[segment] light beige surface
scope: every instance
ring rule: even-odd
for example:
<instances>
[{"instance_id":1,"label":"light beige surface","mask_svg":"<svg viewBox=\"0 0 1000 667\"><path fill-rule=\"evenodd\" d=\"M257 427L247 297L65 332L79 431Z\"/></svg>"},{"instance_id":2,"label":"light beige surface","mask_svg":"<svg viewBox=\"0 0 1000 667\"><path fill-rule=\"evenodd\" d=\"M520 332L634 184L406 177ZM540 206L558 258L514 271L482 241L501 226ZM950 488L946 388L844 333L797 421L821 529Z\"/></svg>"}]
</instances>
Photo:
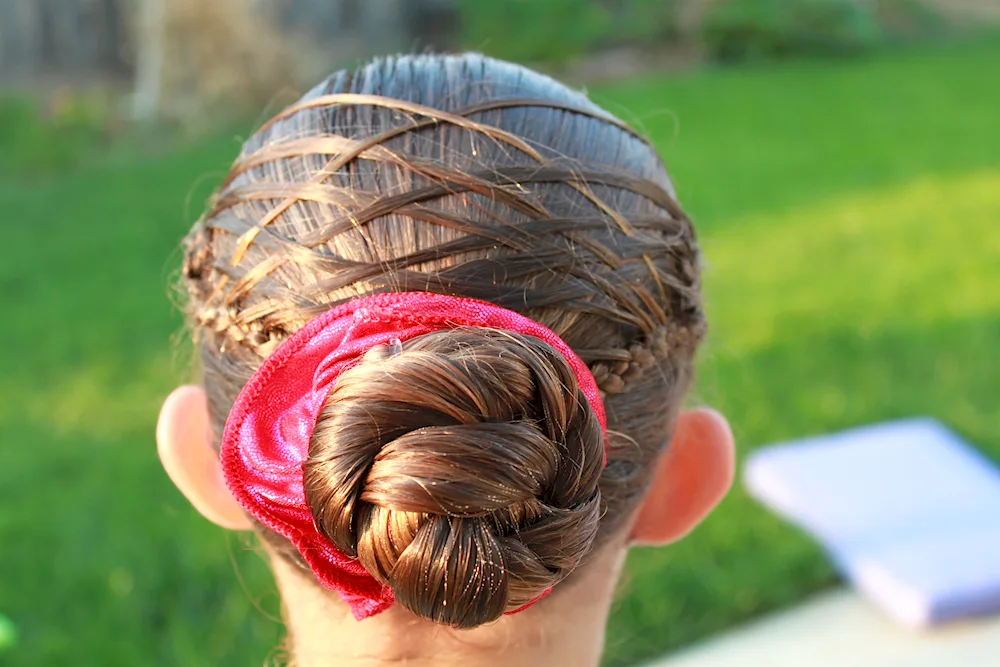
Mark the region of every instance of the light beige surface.
<instances>
[{"instance_id":1,"label":"light beige surface","mask_svg":"<svg viewBox=\"0 0 1000 667\"><path fill-rule=\"evenodd\" d=\"M1000 618L957 624L921 632L909 631L894 625L852 592L840 590L824 594L796 608L770 616L648 666L655 667L840 667L1000 667Z\"/></svg>"}]
</instances>

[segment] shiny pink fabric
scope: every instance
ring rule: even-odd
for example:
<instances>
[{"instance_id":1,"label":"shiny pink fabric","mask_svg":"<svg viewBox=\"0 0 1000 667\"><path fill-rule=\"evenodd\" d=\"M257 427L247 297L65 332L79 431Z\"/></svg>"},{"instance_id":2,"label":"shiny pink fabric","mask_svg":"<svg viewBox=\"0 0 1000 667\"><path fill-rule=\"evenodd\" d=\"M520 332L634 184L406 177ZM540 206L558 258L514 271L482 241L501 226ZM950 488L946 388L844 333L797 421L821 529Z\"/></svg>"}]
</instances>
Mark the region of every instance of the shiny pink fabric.
<instances>
[{"instance_id":1,"label":"shiny pink fabric","mask_svg":"<svg viewBox=\"0 0 1000 667\"><path fill-rule=\"evenodd\" d=\"M359 620L386 610L393 602L392 590L379 584L356 560L343 554L317 530L304 496L303 465L308 455L309 440L326 397L340 373L359 360L367 350L395 339L403 341L435 331L459 327L483 327L507 330L539 338L563 354L575 372L581 388L603 428L607 426L604 409L595 380L584 362L551 330L512 311L485 302L420 292L379 294L351 301L322 314L283 343L262 365L240 393L227 420L221 450L222 465L227 484L238 501L256 520L292 542L325 588L337 591Z\"/></svg>"}]
</instances>

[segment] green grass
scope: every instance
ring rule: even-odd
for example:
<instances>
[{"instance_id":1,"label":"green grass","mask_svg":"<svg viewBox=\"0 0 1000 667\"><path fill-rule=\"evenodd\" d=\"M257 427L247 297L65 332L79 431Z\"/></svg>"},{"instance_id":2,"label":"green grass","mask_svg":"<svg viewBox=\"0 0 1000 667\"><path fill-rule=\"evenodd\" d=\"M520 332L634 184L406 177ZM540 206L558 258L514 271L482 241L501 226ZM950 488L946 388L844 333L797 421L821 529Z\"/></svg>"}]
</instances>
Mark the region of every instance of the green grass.
<instances>
[{"instance_id":1,"label":"green grass","mask_svg":"<svg viewBox=\"0 0 1000 667\"><path fill-rule=\"evenodd\" d=\"M43 174L69 170L80 162L83 157L97 152L106 134L106 110L87 97L72 97L67 95L44 104L28 98L5 95L0 91L0 181L17 177L21 181Z\"/></svg>"},{"instance_id":2,"label":"green grass","mask_svg":"<svg viewBox=\"0 0 1000 667\"><path fill-rule=\"evenodd\" d=\"M594 91L594 97L648 128L672 167L683 201L697 221L707 258L706 288L712 327L694 400L722 407L733 423L741 454L769 442L885 419L922 414L938 417L1000 459L1000 384L995 357L1000 331L1000 141L995 119L1000 97L988 63L1000 60L1000 41L863 61L799 63L762 69L704 71L673 79L644 79ZM282 634L266 569L253 548L202 521L171 486L154 458L153 427L159 400L187 375L187 359L171 345L182 324L167 300L179 240L238 147L236 138L223 137L164 157L117 159L38 186L0 184L5 348L0 365L0 607L19 627L20 645L0 657L2 665L182 665L186 667L263 664ZM634 552L609 631L607 665L625 665L706 636L761 612L794 602L835 581L817 546L755 505L737 488L704 526L674 548Z\"/></svg>"}]
</instances>

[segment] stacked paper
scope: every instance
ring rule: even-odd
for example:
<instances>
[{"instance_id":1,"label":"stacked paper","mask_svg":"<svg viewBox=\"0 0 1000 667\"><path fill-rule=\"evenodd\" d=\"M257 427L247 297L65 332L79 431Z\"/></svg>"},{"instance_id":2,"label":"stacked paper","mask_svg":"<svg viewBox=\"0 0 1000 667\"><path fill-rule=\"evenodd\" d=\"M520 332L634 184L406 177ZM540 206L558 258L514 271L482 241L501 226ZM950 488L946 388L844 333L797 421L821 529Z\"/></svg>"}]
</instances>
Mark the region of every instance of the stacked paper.
<instances>
[{"instance_id":1,"label":"stacked paper","mask_svg":"<svg viewBox=\"0 0 1000 667\"><path fill-rule=\"evenodd\" d=\"M752 496L820 540L846 578L880 608L906 626L920 627L957 618L1000 611L1000 472L991 463L936 420L916 419L877 425L756 450L745 466L745 483Z\"/></svg>"}]
</instances>

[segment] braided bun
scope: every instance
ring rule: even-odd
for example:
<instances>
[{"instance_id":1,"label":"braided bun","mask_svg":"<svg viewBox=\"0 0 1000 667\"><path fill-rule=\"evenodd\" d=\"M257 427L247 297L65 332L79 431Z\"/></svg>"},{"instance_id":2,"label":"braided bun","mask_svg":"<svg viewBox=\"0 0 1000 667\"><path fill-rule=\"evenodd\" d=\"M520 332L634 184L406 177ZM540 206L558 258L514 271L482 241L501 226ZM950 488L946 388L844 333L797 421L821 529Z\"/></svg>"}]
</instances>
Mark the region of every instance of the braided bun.
<instances>
[{"instance_id":1,"label":"braided bun","mask_svg":"<svg viewBox=\"0 0 1000 667\"><path fill-rule=\"evenodd\" d=\"M536 599L579 565L591 548L600 521L601 499L598 487L604 455L601 427L566 360L545 342L520 334L486 329L457 329L424 335L406 342L400 351L379 347L339 377L324 406L311 439L304 480L307 501L319 530L346 554L357 558L371 575L392 589L397 602L422 618L459 628L476 627Z\"/></svg>"}]
</instances>

